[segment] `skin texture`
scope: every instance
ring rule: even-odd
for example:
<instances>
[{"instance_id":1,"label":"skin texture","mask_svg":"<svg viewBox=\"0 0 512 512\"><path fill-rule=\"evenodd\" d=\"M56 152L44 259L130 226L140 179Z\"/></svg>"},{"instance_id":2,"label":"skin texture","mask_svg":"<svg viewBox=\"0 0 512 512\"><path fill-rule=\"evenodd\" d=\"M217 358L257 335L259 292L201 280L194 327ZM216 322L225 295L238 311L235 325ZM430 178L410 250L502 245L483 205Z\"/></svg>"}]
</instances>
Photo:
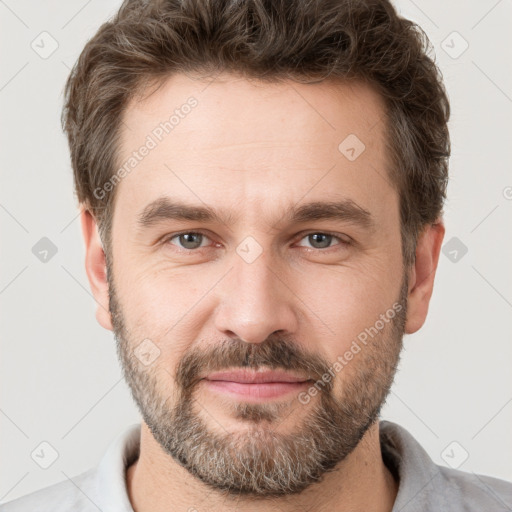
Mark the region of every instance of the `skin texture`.
<instances>
[{"instance_id":1,"label":"skin texture","mask_svg":"<svg viewBox=\"0 0 512 512\"><path fill-rule=\"evenodd\" d=\"M145 99L132 102L125 111L119 159L122 163L171 112L193 95L199 103L117 185L111 254L107 264L94 218L85 210L81 218L86 250L86 270L97 305L97 319L104 328L114 331L125 376L143 416L140 457L127 471L127 486L136 512L168 510L268 510L274 503L281 510L391 510L398 487L381 458L377 417L391 384L400 353L402 334L416 332L425 322L444 231L442 222L426 227L418 242L414 266L406 270L402 267L398 194L386 175L384 104L372 88L362 83L268 84L224 74L210 83L180 74L172 77ZM319 393L303 404L295 393L254 404L212 390L199 380L203 372L248 366L254 368L271 367L308 374L316 380L351 348L351 343L399 303L402 311L384 325ZM136 219L148 204L163 195L192 205L213 207L225 213L224 222L163 220L141 230ZM323 202L348 200L372 214L372 228L350 220L330 219L289 222L284 215L287 208L315 201ZM366 149L352 162L337 147L349 134L356 134ZM159 352L152 364L144 365L134 355L143 339ZM187 250L186 239L172 234L199 231L205 236L188 240L201 247ZM240 247L262 252L250 264L236 249ZM311 239L313 233L332 233L331 242ZM251 467L256 476L242 478L238 470Z\"/></svg>"}]
</instances>

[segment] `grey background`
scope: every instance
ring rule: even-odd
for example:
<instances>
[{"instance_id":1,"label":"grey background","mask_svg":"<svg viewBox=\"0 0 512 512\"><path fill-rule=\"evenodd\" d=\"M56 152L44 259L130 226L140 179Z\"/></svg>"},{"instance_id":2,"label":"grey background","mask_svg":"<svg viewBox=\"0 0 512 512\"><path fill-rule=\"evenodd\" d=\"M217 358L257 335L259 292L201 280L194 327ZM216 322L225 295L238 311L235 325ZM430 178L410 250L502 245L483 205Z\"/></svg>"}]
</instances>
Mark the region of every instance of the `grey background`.
<instances>
[{"instance_id":1,"label":"grey background","mask_svg":"<svg viewBox=\"0 0 512 512\"><path fill-rule=\"evenodd\" d=\"M0 226L1 396L0 421L0 502L8 501L32 491L73 476L97 464L111 440L128 425L140 420L121 375L112 334L98 326L94 316L95 304L90 293L84 267L84 250L73 192L68 150L60 125L63 86L70 69L87 40L121 3L117 1L82 0L33 2L8 0L0 2L2 64L0 68L1 152ZM456 466L463 470L512 480L510 457L512 450L512 401L510 324L512 308L512 215L512 193L510 121L512 108L511 37L512 1L401 1L395 2L402 14L420 24L431 40L448 89L452 107L451 132L453 148L449 194L445 217L447 229L444 252L441 256L429 317L421 332L406 338L399 373L381 418L402 424L418 439L437 464ZM47 441L60 456L45 470L30 457ZM32 251L43 236L51 240L58 252L42 263ZM51 50L52 37L59 46L50 56L39 54Z\"/></svg>"}]
</instances>

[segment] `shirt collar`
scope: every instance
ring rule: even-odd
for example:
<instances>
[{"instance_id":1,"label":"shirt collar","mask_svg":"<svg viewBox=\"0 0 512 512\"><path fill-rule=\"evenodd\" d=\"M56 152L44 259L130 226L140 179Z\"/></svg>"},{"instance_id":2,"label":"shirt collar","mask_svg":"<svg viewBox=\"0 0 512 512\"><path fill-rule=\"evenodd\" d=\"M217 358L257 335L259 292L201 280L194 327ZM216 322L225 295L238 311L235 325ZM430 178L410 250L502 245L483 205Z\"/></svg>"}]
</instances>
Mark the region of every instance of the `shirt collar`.
<instances>
[{"instance_id":1,"label":"shirt collar","mask_svg":"<svg viewBox=\"0 0 512 512\"><path fill-rule=\"evenodd\" d=\"M437 484L436 480L442 477L439 468L415 438L403 427L395 423L382 420L379 424L381 450L384 463L393 474L399 483L398 491L392 511L397 512L404 510L413 510L418 511L427 510L442 510L442 499L435 490Z\"/></svg>"},{"instance_id":2,"label":"shirt collar","mask_svg":"<svg viewBox=\"0 0 512 512\"><path fill-rule=\"evenodd\" d=\"M102 512L134 512L128 496L126 480L126 473L127 467L137 459L139 454L141 425L140 423L131 425L115 438L109 446L98 466L96 485L100 502L98 505Z\"/></svg>"}]
</instances>

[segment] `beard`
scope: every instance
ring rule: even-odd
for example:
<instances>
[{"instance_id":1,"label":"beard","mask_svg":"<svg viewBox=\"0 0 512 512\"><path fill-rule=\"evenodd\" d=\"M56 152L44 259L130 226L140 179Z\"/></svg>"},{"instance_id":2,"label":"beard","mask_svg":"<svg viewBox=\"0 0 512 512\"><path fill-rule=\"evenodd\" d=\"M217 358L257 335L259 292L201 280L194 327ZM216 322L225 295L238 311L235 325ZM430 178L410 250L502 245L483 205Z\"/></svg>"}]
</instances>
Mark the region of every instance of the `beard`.
<instances>
[{"instance_id":1,"label":"beard","mask_svg":"<svg viewBox=\"0 0 512 512\"><path fill-rule=\"evenodd\" d=\"M176 367L173 393L162 393L155 369L146 367L134 356L133 351L140 340L130 337L115 288L111 266L107 263L111 315L117 350L125 379L144 421L161 448L192 475L212 489L236 496L258 499L298 494L311 485L321 481L326 473L334 470L354 450L370 427L375 424L391 387L400 357L406 315L407 281L404 277L398 302L402 307L383 329L359 351L335 379L321 382L321 391L305 405L297 399L262 403L249 403L237 400L229 401L230 413L244 428L228 432L194 396L202 375L215 371L238 368L287 370L313 376L318 383L333 365L318 355L306 352L298 343L284 337L273 335L261 343L253 344L237 339L230 339L212 346L191 348L183 356ZM291 431L284 433L276 430L279 424L297 409L301 415ZM336 397L334 383L340 380L341 392ZM214 429L205 422L204 416L211 420Z\"/></svg>"}]
</instances>

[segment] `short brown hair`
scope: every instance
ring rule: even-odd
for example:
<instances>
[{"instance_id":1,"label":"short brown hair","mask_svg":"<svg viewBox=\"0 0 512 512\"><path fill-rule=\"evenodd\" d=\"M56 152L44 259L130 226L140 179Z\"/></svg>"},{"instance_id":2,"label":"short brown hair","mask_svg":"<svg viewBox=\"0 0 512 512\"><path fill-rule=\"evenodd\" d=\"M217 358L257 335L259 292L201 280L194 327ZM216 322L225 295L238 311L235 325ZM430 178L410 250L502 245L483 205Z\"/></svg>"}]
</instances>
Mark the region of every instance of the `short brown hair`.
<instances>
[{"instance_id":1,"label":"short brown hair","mask_svg":"<svg viewBox=\"0 0 512 512\"><path fill-rule=\"evenodd\" d=\"M431 46L426 34L414 23L399 16L388 0L180 0L125 0L116 15L101 27L84 48L66 83L62 123L69 141L77 198L95 216L106 252L110 252L112 217L114 211L115 189L99 199L94 192L109 180L116 169L122 114L130 100L143 92L150 83L160 83L172 74L198 72L211 76L223 71L267 81L293 80L304 83L318 82L328 78L346 80L359 79L369 82L386 101L387 144L391 163L388 176L399 193L403 258L405 266L414 263L417 237L425 225L434 223L441 215L446 193L450 147L448 127L450 109L441 74L432 58L428 56Z\"/></svg>"}]
</instances>

